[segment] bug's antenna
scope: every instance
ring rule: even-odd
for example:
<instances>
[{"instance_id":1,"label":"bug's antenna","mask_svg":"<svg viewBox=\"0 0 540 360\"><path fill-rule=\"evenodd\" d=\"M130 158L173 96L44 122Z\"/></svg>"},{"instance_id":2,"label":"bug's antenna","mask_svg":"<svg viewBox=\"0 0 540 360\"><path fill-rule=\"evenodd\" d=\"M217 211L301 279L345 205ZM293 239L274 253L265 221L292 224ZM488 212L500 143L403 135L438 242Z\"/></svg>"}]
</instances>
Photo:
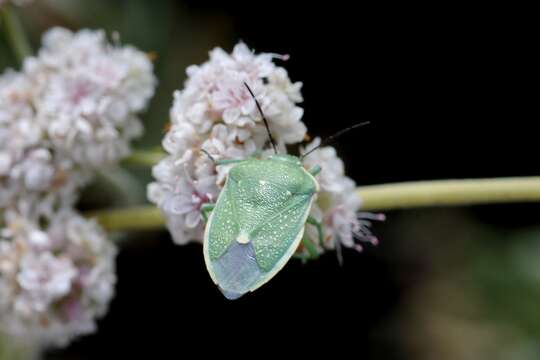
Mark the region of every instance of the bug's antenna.
<instances>
[{"instance_id":1,"label":"bug's antenna","mask_svg":"<svg viewBox=\"0 0 540 360\"><path fill-rule=\"evenodd\" d=\"M207 156L215 165L216 161L215 158L206 150L203 148L201 148L200 151L207 155Z\"/></svg>"},{"instance_id":2,"label":"bug's antenna","mask_svg":"<svg viewBox=\"0 0 540 360\"><path fill-rule=\"evenodd\" d=\"M263 120L265 126L271 143L275 153L277 154L277 148L274 140L270 131L270 130L267 119L265 117L261 107L259 103L254 94L246 82L244 82L244 84L255 102L259 112Z\"/></svg>"},{"instance_id":3,"label":"bug's antenna","mask_svg":"<svg viewBox=\"0 0 540 360\"><path fill-rule=\"evenodd\" d=\"M321 147L326 145L347 132L362 126L367 125L371 122L367 121L365 122L359 123L349 127L341 130L323 140L319 145L305 153L300 156L300 160L304 160L303 159L314 151Z\"/></svg>"}]
</instances>

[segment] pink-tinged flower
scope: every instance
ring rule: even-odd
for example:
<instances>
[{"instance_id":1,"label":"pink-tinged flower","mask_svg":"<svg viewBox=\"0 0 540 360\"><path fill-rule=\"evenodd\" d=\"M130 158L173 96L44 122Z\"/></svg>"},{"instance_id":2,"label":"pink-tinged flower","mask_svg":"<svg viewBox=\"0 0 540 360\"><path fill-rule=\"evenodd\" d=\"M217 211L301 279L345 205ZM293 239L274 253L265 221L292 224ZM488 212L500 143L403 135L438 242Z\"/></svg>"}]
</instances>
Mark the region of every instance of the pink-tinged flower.
<instances>
[{"instance_id":1,"label":"pink-tinged flower","mask_svg":"<svg viewBox=\"0 0 540 360\"><path fill-rule=\"evenodd\" d=\"M197 171L194 170L191 174L187 163L179 164L178 172L179 176L174 176L175 180L159 185L156 183L149 185L149 199L157 203L164 213L168 220L168 226L176 243L184 244L191 240L202 241L203 226L201 215L201 208L203 204L215 201L219 190L216 184L216 176L213 172L213 165L207 164L208 165L199 164ZM156 167L154 171L160 167Z\"/></svg>"},{"instance_id":2,"label":"pink-tinged flower","mask_svg":"<svg viewBox=\"0 0 540 360\"><path fill-rule=\"evenodd\" d=\"M37 56L26 60L24 66L24 71L36 88L34 102L37 121L45 131L54 148L70 154L71 159L80 166L91 167L98 167L116 162L130 153L130 142L142 134L142 126L137 114L145 108L154 91L156 81L152 71L152 64L145 54L129 46L114 46L108 43L103 31L82 30L76 33L60 28L54 28L46 33L43 38L43 45Z\"/></svg>"},{"instance_id":3,"label":"pink-tinged flower","mask_svg":"<svg viewBox=\"0 0 540 360\"><path fill-rule=\"evenodd\" d=\"M210 101L210 105L213 112L219 114L225 123L229 125L234 125L240 127L255 126L255 118L258 118L255 102L244 84L249 82L246 76L242 74L232 72L226 76L224 75L220 82L216 85L216 89L211 94ZM260 91L260 87L255 89Z\"/></svg>"},{"instance_id":4,"label":"pink-tinged flower","mask_svg":"<svg viewBox=\"0 0 540 360\"><path fill-rule=\"evenodd\" d=\"M115 275L114 259L116 251L113 245L107 241L104 233L94 221L88 220L67 209L63 209L52 216L47 225L39 224L38 219L29 219L28 214L21 214L11 210L5 213L2 222L5 224L0 233L0 331L26 346L46 347L51 346L65 346L75 337L93 332L96 328L95 320L104 315L114 293Z\"/></svg>"},{"instance_id":5,"label":"pink-tinged flower","mask_svg":"<svg viewBox=\"0 0 540 360\"><path fill-rule=\"evenodd\" d=\"M51 145L47 137L45 128L37 121L35 98L38 90L32 79L25 74L8 71L0 76L0 210L14 206L18 202L34 199L36 203L41 202L46 198L55 198L58 203L63 203L75 198L74 192L88 181L89 177L87 172L83 169L75 166L69 154L58 151Z\"/></svg>"}]
</instances>

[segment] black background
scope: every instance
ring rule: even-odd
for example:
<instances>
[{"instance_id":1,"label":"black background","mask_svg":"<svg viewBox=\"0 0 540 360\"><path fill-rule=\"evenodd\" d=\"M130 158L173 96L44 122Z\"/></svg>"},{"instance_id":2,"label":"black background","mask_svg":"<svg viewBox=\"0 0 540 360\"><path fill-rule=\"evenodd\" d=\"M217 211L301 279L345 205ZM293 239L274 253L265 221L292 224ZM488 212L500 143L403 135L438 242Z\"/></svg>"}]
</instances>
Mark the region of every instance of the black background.
<instances>
[{"instance_id":1,"label":"black background","mask_svg":"<svg viewBox=\"0 0 540 360\"><path fill-rule=\"evenodd\" d=\"M335 145L347 165L347 171L360 185L421 179L530 175L538 174L537 128L537 39L533 39L531 25L524 15L505 8L462 6L359 5L354 2L232 1L225 2L193 0L182 4L194 14L209 12L223 13L231 18L235 34L256 50L291 54L286 66L293 80L303 80L305 120L312 135L327 136L348 125L368 120L371 124L341 138ZM419 269L404 268L385 252L401 239L388 229L388 223L401 214L391 211L388 222L374 227L382 242L379 247L366 249L362 254L347 250L343 267L339 267L333 252L306 266L293 261L265 287L234 302L227 301L212 284L205 270L201 246L194 244L183 247L174 246L166 232L142 234L140 240L148 246L127 246L119 256L117 295L106 318L100 322L100 333L79 340L60 354L92 359L103 358L112 352L126 357L187 358L206 356L305 356L347 353L366 359L394 359L409 358L392 340L387 340L385 321L392 317L403 292L403 282L397 280L404 270L412 284ZM471 209L473 214L484 221L510 227L535 220L530 207L496 207ZM53 359L61 352L48 355Z\"/></svg>"}]
</instances>

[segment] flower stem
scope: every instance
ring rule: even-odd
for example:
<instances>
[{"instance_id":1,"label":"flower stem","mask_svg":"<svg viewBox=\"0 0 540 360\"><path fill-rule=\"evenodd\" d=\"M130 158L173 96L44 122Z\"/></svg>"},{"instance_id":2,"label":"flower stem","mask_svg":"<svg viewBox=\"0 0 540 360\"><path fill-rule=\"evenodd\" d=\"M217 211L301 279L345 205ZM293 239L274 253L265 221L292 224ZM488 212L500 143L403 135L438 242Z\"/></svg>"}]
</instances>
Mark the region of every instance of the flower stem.
<instances>
[{"instance_id":1,"label":"flower stem","mask_svg":"<svg viewBox=\"0 0 540 360\"><path fill-rule=\"evenodd\" d=\"M104 210L86 213L86 216L97 220L99 224L109 231L126 231L147 230L160 229L165 225L165 221L159 209L153 206L147 205L149 206L140 206L124 208Z\"/></svg>"},{"instance_id":2,"label":"flower stem","mask_svg":"<svg viewBox=\"0 0 540 360\"><path fill-rule=\"evenodd\" d=\"M399 209L425 207L471 205L495 203L530 202L540 202L540 177L516 177L514 178L473 179L424 181L365 186L358 188L357 193L363 202L362 210L369 211L381 211ZM165 222L159 210L152 206L142 206L129 208L97 211L87 216L96 218L100 224L110 231L126 231L152 229L157 229L163 227Z\"/></svg>"},{"instance_id":3,"label":"flower stem","mask_svg":"<svg viewBox=\"0 0 540 360\"><path fill-rule=\"evenodd\" d=\"M0 7L0 16L4 25L8 40L16 56L18 61L22 64L25 58L32 55L32 50L29 42L20 20L12 7L8 6Z\"/></svg>"},{"instance_id":4,"label":"flower stem","mask_svg":"<svg viewBox=\"0 0 540 360\"><path fill-rule=\"evenodd\" d=\"M128 157L122 161L122 164L126 166L134 166L147 167L151 167L155 165L167 155L160 149L155 150L142 150L134 151L131 156Z\"/></svg>"},{"instance_id":5,"label":"flower stem","mask_svg":"<svg viewBox=\"0 0 540 360\"><path fill-rule=\"evenodd\" d=\"M497 178L479 179L445 180L409 182L378 185L360 187L357 191L363 202L362 210L385 210L424 207L470 205L497 203L526 202L540 202L540 177L514 177L512 178Z\"/></svg>"}]
</instances>

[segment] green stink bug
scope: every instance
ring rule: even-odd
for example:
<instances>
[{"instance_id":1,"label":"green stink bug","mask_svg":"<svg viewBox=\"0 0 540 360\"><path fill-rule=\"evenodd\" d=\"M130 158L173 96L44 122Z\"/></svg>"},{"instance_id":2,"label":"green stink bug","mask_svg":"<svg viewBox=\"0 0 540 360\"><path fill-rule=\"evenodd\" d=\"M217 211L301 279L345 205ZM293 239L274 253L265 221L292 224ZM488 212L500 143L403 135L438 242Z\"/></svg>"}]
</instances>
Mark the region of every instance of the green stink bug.
<instances>
[{"instance_id":1,"label":"green stink bug","mask_svg":"<svg viewBox=\"0 0 540 360\"><path fill-rule=\"evenodd\" d=\"M267 129L270 141L276 154L266 159L226 160L216 161L203 149L206 154L218 165L235 164L230 170L224 187L215 204L205 204L201 210L206 223L203 247L205 263L211 278L227 299L236 299L248 292L255 290L267 282L281 270L294 253L302 240L306 222L316 226L322 242L323 236L322 225L309 216L313 200L320 187L315 177L322 169L317 165L308 171L302 165L301 159L309 153L299 157L277 153L275 144L270 132L267 121L258 102L249 87L245 84L256 104Z\"/></svg>"}]
</instances>

